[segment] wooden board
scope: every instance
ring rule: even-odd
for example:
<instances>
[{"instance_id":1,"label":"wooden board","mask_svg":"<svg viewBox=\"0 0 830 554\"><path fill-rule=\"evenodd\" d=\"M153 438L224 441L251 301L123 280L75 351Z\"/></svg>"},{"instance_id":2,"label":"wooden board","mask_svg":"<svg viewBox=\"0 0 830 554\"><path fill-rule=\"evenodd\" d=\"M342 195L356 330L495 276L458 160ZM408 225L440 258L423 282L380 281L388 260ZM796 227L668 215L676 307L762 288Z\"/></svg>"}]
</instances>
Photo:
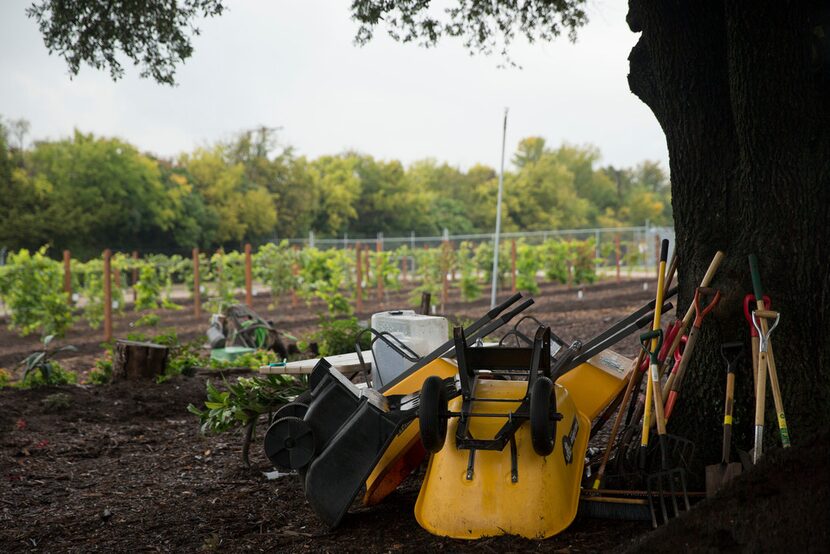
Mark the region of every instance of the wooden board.
<instances>
[{"instance_id":1,"label":"wooden board","mask_svg":"<svg viewBox=\"0 0 830 554\"><path fill-rule=\"evenodd\" d=\"M258 370L263 374L274 374L305 375L310 374L319 361L319 358L289 362L283 367L277 367L263 366ZM343 373L354 373L360 370L360 362L356 353L346 354L326 357L326 360L334 367ZM373 356L371 351L367 350L362 352L364 360L370 367L373 363Z\"/></svg>"}]
</instances>

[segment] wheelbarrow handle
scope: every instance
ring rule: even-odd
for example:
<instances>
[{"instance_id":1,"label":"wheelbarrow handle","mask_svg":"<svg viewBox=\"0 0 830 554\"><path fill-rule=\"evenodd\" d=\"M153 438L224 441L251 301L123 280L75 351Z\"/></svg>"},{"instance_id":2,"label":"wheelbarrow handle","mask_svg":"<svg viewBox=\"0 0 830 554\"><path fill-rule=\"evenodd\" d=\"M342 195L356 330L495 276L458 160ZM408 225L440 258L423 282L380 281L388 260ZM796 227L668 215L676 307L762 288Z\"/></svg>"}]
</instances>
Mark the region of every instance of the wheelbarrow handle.
<instances>
[{"instance_id":1,"label":"wheelbarrow handle","mask_svg":"<svg viewBox=\"0 0 830 554\"><path fill-rule=\"evenodd\" d=\"M493 308L487 312L485 317L489 320L493 319L499 314L517 301L522 298L522 294L517 292L510 297L502 303Z\"/></svg>"},{"instance_id":2,"label":"wheelbarrow handle","mask_svg":"<svg viewBox=\"0 0 830 554\"><path fill-rule=\"evenodd\" d=\"M748 325L749 325L751 337L757 337L758 333L753 324L751 313L755 307L755 297L751 292L744 296L744 315ZM763 295L763 299L764 305L767 310L771 309L771 298L767 295Z\"/></svg>"},{"instance_id":3,"label":"wheelbarrow handle","mask_svg":"<svg viewBox=\"0 0 830 554\"><path fill-rule=\"evenodd\" d=\"M695 317L693 324L696 327L701 327L703 320L714 308L718 303L721 297L721 292L720 290L707 287L698 287L695 292L693 303L694 303ZM701 300L704 296L710 298L709 304L702 308Z\"/></svg>"}]
</instances>

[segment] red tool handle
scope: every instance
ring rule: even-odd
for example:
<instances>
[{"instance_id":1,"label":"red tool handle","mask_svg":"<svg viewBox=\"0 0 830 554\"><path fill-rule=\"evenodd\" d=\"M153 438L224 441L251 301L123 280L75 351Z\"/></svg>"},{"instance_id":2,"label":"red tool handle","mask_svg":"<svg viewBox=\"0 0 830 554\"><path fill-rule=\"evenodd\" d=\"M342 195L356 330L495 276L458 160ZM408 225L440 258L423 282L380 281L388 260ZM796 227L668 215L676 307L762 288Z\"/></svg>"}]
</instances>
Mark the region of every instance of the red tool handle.
<instances>
[{"instance_id":1,"label":"red tool handle","mask_svg":"<svg viewBox=\"0 0 830 554\"><path fill-rule=\"evenodd\" d=\"M679 364L682 358L683 351L688 340L688 336L684 334L681 338L677 348L674 353L675 367L679 366Z\"/></svg>"},{"instance_id":2,"label":"red tool handle","mask_svg":"<svg viewBox=\"0 0 830 554\"><path fill-rule=\"evenodd\" d=\"M758 333L752 322L752 317L751 313L756 304L755 296L751 292L744 297L744 312L745 318L749 326L751 337L757 337ZM767 295L763 295L764 306L767 310L771 309L771 298Z\"/></svg>"},{"instance_id":3,"label":"red tool handle","mask_svg":"<svg viewBox=\"0 0 830 554\"><path fill-rule=\"evenodd\" d=\"M707 287L698 287L695 292L694 298L695 318L693 324L694 327L700 328L706 315L712 311L719 301L721 296L721 291ZM710 302L703 308L701 304L701 297L704 296L711 297Z\"/></svg>"}]
</instances>

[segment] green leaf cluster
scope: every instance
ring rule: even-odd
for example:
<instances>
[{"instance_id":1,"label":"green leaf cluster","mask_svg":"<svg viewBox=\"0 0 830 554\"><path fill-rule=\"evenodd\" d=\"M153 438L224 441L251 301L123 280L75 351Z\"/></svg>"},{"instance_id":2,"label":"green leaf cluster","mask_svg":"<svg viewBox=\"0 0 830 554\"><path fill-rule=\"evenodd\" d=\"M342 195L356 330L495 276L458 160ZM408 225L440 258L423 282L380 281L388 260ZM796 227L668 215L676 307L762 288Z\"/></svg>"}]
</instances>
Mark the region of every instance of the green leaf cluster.
<instances>
[{"instance_id":1,"label":"green leaf cluster","mask_svg":"<svg viewBox=\"0 0 830 554\"><path fill-rule=\"evenodd\" d=\"M246 425L255 420L262 414L272 412L291 400L307 388L306 384L290 376L282 375L269 375L249 378L239 377L235 383L223 380L224 390L219 389L209 379L206 384L207 397L202 409L190 404L187 408L190 412L199 417L202 433L223 433Z\"/></svg>"},{"instance_id":2,"label":"green leaf cluster","mask_svg":"<svg viewBox=\"0 0 830 554\"><path fill-rule=\"evenodd\" d=\"M34 332L44 335L63 336L72 323L73 318L66 294L63 291L63 270L60 264L50 259L47 255L48 248L45 246L34 252L24 249L9 254L7 264L0 267L0 298L10 311L9 326L24 336Z\"/></svg>"},{"instance_id":3,"label":"green leaf cluster","mask_svg":"<svg viewBox=\"0 0 830 554\"><path fill-rule=\"evenodd\" d=\"M418 160L405 167L399 160L380 160L364 153L348 152L311 159L295 155L290 146L280 145L274 129L258 128L170 160L154 158L121 140L76 132L66 139L37 141L24 151L9 145L7 128L0 120L0 188L8 193L0 196L0 243L12 249L34 249L51 242L54 252L69 248L78 259L97 257L104 248L125 252L190 252L193 247L211 251L221 247L231 252L246 242L262 244L273 239L306 236L312 231L319 237L374 237L379 230L387 236L416 235L438 236L446 229L453 234L493 231L499 175L489 166L475 165L465 171L433 159ZM540 136L521 139L505 176L502 226L505 231L538 230L651 224L666 225L672 222L670 188L666 172L657 163L647 161L630 168L602 167L600 151L594 146L563 145L551 149ZM275 283L283 291L290 281L284 269L276 269Z\"/></svg>"}]
</instances>

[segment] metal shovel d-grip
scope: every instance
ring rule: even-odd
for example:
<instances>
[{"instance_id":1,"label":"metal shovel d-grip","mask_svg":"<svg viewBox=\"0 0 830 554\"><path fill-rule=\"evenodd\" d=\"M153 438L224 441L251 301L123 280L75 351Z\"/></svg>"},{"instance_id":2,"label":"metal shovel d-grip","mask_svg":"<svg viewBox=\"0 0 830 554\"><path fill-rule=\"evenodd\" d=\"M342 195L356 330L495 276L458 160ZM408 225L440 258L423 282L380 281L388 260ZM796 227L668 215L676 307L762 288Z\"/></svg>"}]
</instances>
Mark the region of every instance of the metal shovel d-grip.
<instances>
[{"instance_id":1,"label":"metal shovel d-grip","mask_svg":"<svg viewBox=\"0 0 830 554\"><path fill-rule=\"evenodd\" d=\"M756 388L755 434L754 439L753 463L757 464L763 452L763 439L766 390L766 383L770 361L769 356L770 337L780 321L780 313L765 311L761 313L754 311L751 315L753 325L758 333L759 340L758 365ZM767 327L760 319L768 317L774 320L771 326ZM782 430L786 430L786 423L784 419ZM779 419L784 418L782 413Z\"/></svg>"}]
</instances>

